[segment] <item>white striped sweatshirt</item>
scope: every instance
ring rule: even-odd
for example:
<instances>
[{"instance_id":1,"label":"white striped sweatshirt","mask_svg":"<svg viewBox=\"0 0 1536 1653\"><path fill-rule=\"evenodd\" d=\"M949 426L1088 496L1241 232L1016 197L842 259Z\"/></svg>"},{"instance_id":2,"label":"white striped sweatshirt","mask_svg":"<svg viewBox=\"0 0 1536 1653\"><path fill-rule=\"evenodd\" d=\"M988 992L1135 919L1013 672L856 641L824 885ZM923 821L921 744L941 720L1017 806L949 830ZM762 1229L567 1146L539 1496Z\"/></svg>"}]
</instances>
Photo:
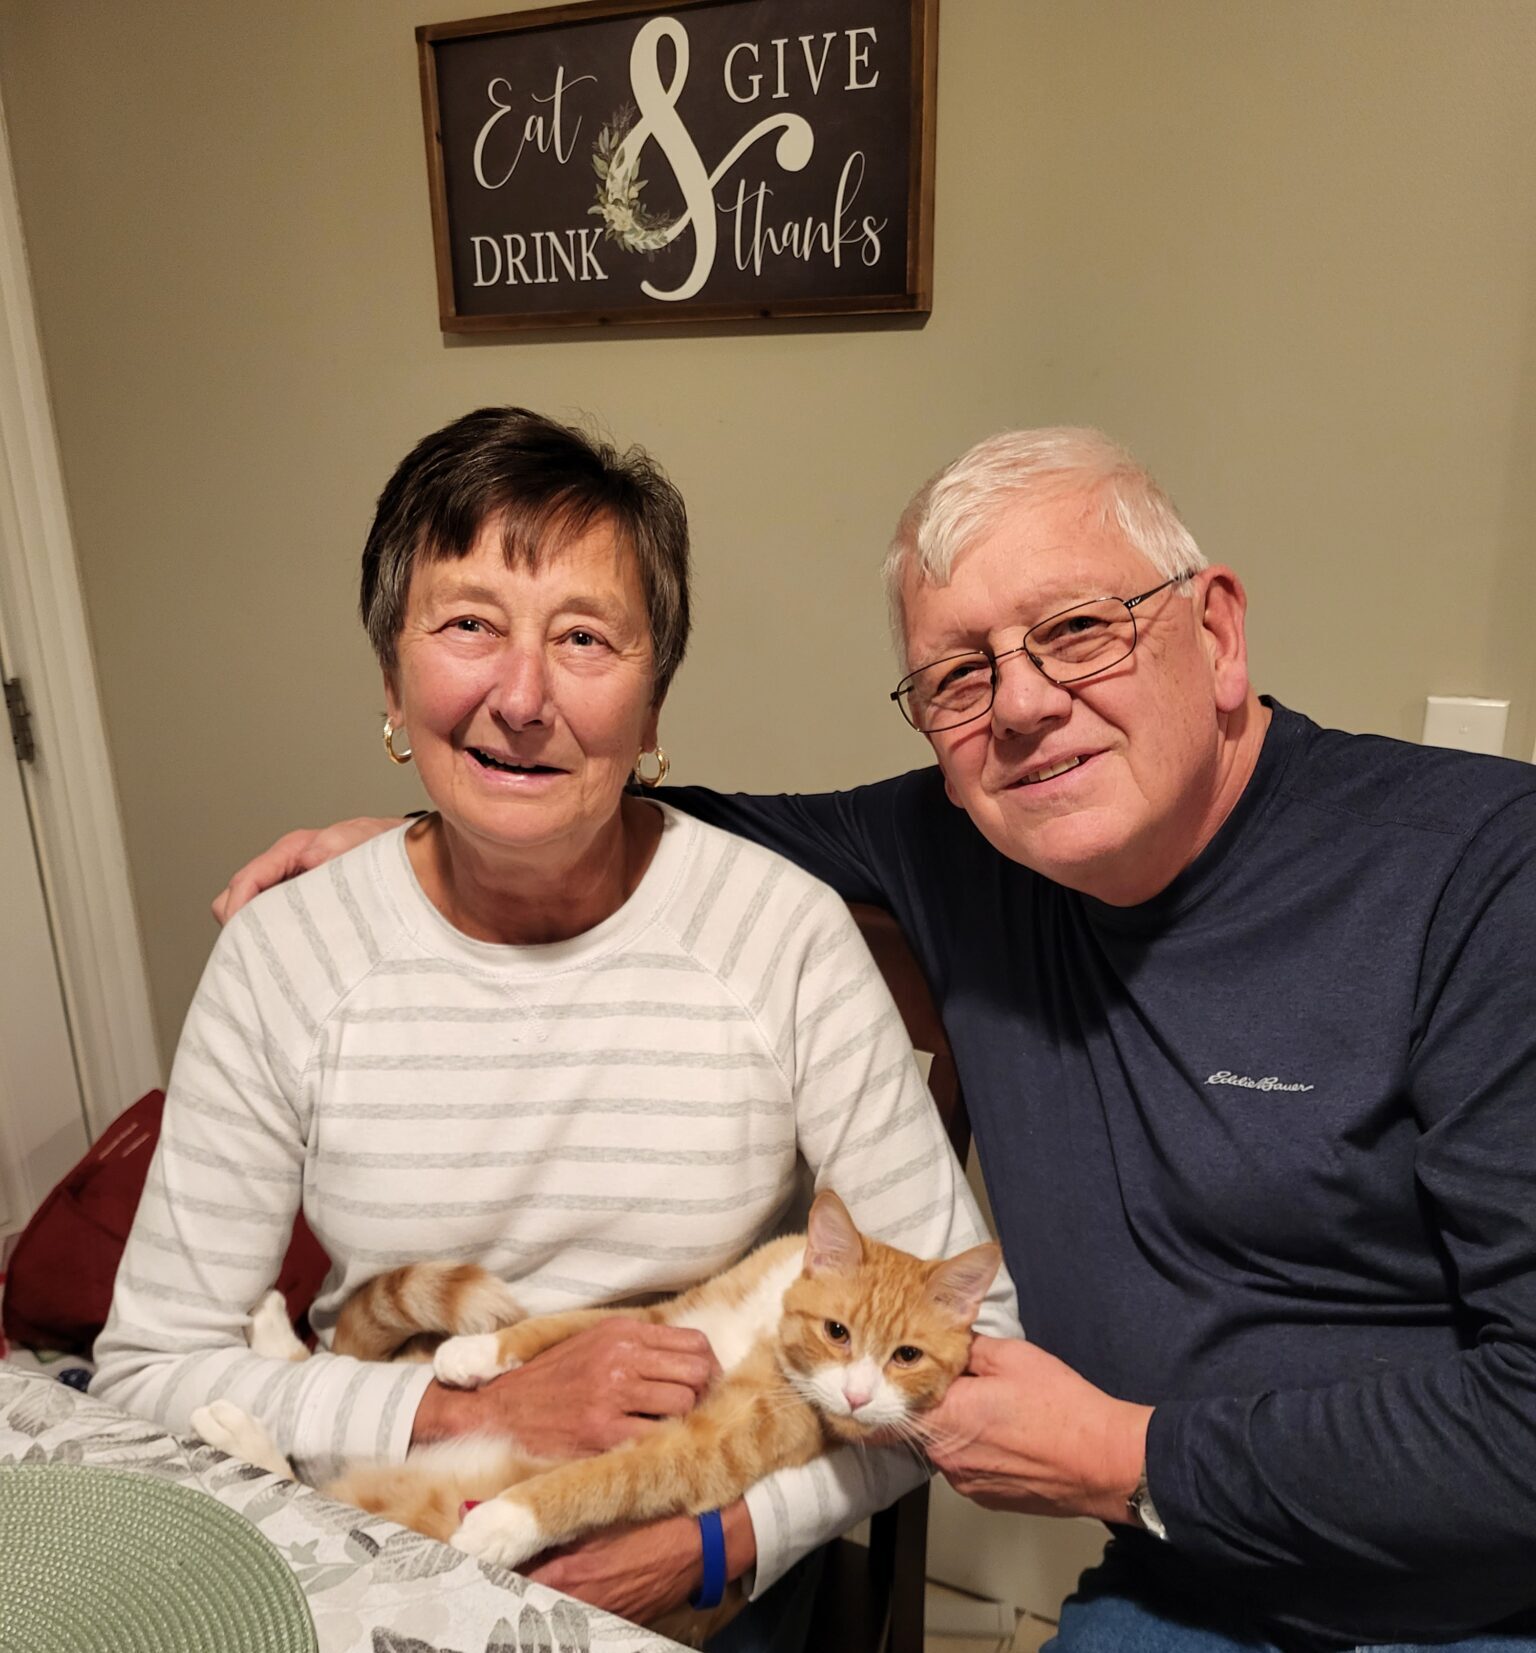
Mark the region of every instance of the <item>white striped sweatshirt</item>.
<instances>
[{"instance_id":1,"label":"white striped sweatshirt","mask_svg":"<svg viewBox=\"0 0 1536 1653\"><path fill-rule=\"evenodd\" d=\"M370 1276L417 1259L473 1259L510 1281L529 1314L676 1292L720 1270L803 1213L809 1181L836 1189L863 1230L926 1258L952 1254L983 1238L979 1217L920 1077L897 1013L845 907L835 894L776 855L665 808L661 842L636 892L606 921L571 940L534 947L483 944L452 928L419 888L399 829L254 900L221 933L186 1020L169 1084L162 1134L96 1351L95 1394L185 1434L194 1408L222 1396L260 1418L306 1480L322 1481L346 1459L400 1460L431 1368L361 1362L326 1352L339 1307ZM749 1491L760 1594L799 1557L898 1496L921 1477L908 1453L843 1450L811 1465L770 1476ZM300 1206L333 1265L310 1314L322 1348L300 1365L257 1357L244 1343L248 1312L273 1282ZM980 1326L1000 1336L1017 1332L1011 1283L995 1284Z\"/></svg>"}]
</instances>

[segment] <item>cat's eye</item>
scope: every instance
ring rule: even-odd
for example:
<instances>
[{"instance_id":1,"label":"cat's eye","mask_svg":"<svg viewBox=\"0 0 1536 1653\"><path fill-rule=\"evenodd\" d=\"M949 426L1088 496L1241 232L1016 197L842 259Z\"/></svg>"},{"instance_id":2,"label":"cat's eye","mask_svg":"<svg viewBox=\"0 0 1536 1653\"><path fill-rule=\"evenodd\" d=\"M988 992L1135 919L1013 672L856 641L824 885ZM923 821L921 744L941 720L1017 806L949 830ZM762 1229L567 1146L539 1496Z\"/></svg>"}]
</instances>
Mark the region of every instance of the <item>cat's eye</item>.
<instances>
[{"instance_id":1,"label":"cat's eye","mask_svg":"<svg viewBox=\"0 0 1536 1653\"><path fill-rule=\"evenodd\" d=\"M830 1319L824 1322L825 1333L833 1343L840 1344L848 1343L850 1335L846 1326L839 1322Z\"/></svg>"},{"instance_id":2,"label":"cat's eye","mask_svg":"<svg viewBox=\"0 0 1536 1653\"><path fill-rule=\"evenodd\" d=\"M913 1346L900 1346L894 1352L892 1357L897 1364L903 1366L912 1366L923 1358L923 1350Z\"/></svg>"}]
</instances>

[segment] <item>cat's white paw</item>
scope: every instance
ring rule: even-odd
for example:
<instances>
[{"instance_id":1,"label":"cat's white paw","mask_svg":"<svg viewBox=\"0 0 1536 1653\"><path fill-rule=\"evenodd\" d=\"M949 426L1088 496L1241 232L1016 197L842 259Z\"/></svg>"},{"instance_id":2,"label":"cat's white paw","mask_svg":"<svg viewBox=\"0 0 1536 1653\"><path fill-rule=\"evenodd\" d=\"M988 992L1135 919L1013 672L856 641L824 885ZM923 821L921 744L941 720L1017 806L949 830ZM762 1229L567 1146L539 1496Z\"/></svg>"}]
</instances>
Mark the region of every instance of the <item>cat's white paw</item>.
<instances>
[{"instance_id":1,"label":"cat's white paw","mask_svg":"<svg viewBox=\"0 0 1536 1653\"><path fill-rule=\"evenodd\" d=\"M452 1337L439 1346L433 1358L434 1375L442 1384L457 1388L474 1388L520 1365L519 1360L505 1361L498 1355L498 1337L492 1333Z\"/></svg>"},{"instance_id":2,"label":"cat's white paw","mask_svg":"<svg viewBox=\"0 0 1536 1653\"><path fill-rule=\"evenodd\" d=\"M514 1569L548 1546L548 1540L541 1534L537 1520L530 1509L506 1496L500 1496L480 1504L469 1512L449 1541L453 1546L485 1562Z\"/></svg>"},{"instance_id":3,"label":"cat's white paw","mask_svg":"<svg viewBox=\"0 0 1536 1653\"><path fill-rule=\"evenodd\" d=\"M208 1444L225 1453L286 1479L293 1479L292 1468L260 1423L233 1403L225 1400L217 1400L192 1412L191 1422L198 1435Z\"/></svg>"},{"instance_id":4,"label":"cat's white paw","mask_svg":"<svg viewBox=\"0 0 1536 1653\"><path fill-rule=\"evenodd\" d=\"M293 1330L283 1295L274 1289L265 1295L252 1312L247 1329L247 1341L253 1352L262 1357L297 1361L306 1359L309 1352Z\"/></svg>"}]
</instances>

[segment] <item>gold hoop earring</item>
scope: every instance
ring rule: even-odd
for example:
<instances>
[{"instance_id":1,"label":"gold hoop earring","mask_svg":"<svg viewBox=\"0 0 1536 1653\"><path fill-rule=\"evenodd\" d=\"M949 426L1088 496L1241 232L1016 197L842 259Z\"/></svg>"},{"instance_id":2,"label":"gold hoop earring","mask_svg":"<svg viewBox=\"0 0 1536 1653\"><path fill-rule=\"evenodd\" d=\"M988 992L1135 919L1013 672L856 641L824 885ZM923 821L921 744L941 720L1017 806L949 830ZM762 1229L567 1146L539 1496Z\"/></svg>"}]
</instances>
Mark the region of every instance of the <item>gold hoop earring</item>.
<instances>
[{"instance_id":1,"label":"gold hoop earring","mask_svg":"<svg viewBox=\"0 0 1536 1653\"><path fill-rule=\"evenodd\" d=\"M651 752L642 751L637 757L632 773L636 783L647 789L654 789L662 784L670 769L670 760L662 747L658 744ZM645 770L646 758L653 758L657 766L653 774L647 774Z\"/></svg>"},{"instance_id":2,"label":"gold hoop earring","mask_svg":"<svg viewBox=\"0 0 1536 1653\"><path fill-rule=\"evenodd\" d=\"M395 750L394 741L396 734L402 732L395 728L390 717L386 716L384 720L382 735L383 742L387 755L392 763L403 766L409 764L413 756L412 750L408 747L403 756Z\"/></svg>"}]
</instances>

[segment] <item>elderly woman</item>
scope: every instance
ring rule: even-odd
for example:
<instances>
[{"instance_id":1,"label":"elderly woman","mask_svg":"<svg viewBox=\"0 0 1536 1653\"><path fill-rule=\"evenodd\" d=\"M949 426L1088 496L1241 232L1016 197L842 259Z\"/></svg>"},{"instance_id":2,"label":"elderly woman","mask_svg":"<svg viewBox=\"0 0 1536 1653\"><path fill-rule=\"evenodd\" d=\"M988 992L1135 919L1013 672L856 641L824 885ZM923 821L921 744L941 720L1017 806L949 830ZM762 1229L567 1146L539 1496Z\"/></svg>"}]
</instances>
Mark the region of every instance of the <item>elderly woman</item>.
<instances>
[{"instance_id":1,"label":"elderly woman","mask_svg":"<svg viewBox=\"0 0 1536 1653\"><path fill-rule=\"evenodd\" d=\"M888 997L840 900L785 861L625 790L665 773L657 720L688 634L687 529L681 498L652 465L520 409L483 409L425 438L383 492L363 557L362 613L385 676L387 755L416 765L435 812L251 903L223 931L189 1014L170 1081L162 1140L120 1274L93 1392L184 1432L195 1407L222 1396L255 1415L310 1480L347 1458L400 1459L413 1442L494 1429L550 1454L595 1452L691 1407L714 1368L700 1333L613 1320L473 1393L440 1389L425 1366L369 1365L326 1352L339 1307L366 1278L418 1258L475 1259L508 1279L531 1314L678 1290L728 1265L785 1219L808 1180L837 1187L863 1229L934 1257L973 1244L981 1229ZM798 1558L913 1484L916 1468L896 1453L846 1453L766 1480L723 1515L729 1572L766 1591ZM593 1540L534 1575L635 1618L655 1618L701 1582L701 1529L680 1518ZM262 1359L245 1346L246 1315L271 1283L300 1208L333 1262L311 1316L322 1349L300 1365ZM1000 1282L982 1324L1007 1330L1011 1291Z\"/></svg>"}]
</instances>

